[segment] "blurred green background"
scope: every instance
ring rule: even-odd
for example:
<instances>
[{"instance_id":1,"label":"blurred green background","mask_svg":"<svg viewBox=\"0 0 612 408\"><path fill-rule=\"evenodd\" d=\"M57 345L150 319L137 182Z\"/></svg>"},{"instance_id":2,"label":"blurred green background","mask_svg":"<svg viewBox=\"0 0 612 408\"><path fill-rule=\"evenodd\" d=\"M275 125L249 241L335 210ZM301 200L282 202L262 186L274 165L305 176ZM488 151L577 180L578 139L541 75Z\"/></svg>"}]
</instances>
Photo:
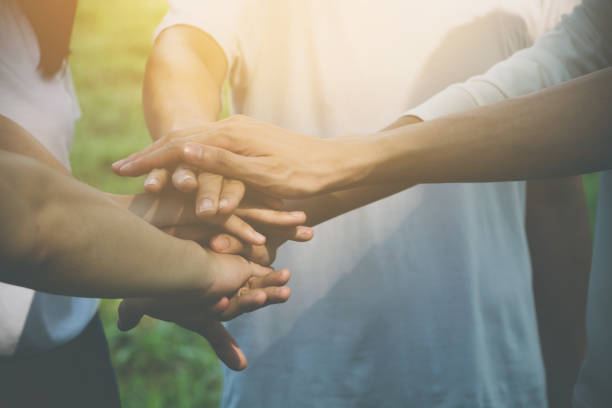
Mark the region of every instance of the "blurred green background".
<instances>
[{"instance_id":1,"label":"blurred green background","mask_svg":"<svg viewBox=\"0 0 612 408\"><path fill-rule=\"evenodd\" d=\"M79 3L73 36L71 66L83 114L77 125L71 160L74 174L80 179L105 191L117 193L133 193L142 191L142 179L129 179L117 177L109 170L111 163L131 152L141 149L150 143L141 108L141 84L146 59L152 42L153 32L166 10L166 0L112 0L98 1L86 0ZM138 328L128 333L119 332L116 328L116 315L117 301L102 301L101 315L109 342L120 388L123 405L127 408L156 407L218 407L222 381L219 362L205 340L174 325L145 318Z\"/></svg>"},{"instance_id":2,"label":"blurred green background","mask_svg":"<svg viewBox=\"0 0 612 408\"><path fill-rule=\"evenodd\" d=\"M74 173L78 178L105 191L117 193L132 193L141 191L142 179L124 179L111 174L110 163L150 143L141 108L141 83L146 59L151 45L153 32L166 10L166 0L117 0L95 1L80 1L73 37L71 65L83 116L77 125L71 160ZM114 365L117 373L124 407L214 407L218 405L222 383L219 362L204 339L172 325L145 318L138 328L129 333L121 333L115 327L117 301L102 301L101 314L109 341ZM598 183L598 175L590 175L585 178L591 213L593 217Z\"/></svg>"}]
</instances>

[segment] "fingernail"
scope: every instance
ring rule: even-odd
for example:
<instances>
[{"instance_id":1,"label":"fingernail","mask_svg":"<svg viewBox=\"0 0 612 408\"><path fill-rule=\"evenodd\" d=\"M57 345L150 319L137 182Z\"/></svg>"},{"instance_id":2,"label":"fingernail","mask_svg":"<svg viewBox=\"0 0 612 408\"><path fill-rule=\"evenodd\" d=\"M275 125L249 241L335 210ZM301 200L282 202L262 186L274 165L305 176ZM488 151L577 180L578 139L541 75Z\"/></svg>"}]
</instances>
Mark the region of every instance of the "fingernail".
<instances>
[{"instance_id":1,"label":"fingernail","mask_svg":"<svg viewBox=\"0 0 612 408\"><path fill-rule=\"evenodd\" d=\"M194 178L192 176L185 174L178 179L178 183L186 186L188 184L193 187L195 187L196 182Z\"/></svg>"},{"instance_id":2,"label":"fingernail","mask_svg":"<svg viewBox=\"0 0 612 408\"><path fill-rule=\"evenodd\" d=\"M120 168L122 164L126 161L126 159L122 159L117 161L112 164L112 168Z\"/></svg>"},{"instance_id":3,"label":"fingernail","mask_svg":"<svg viewBox=\"0 0 612 408\"><path fill-rule=\"evenodd\" d=\"M253 231L252 230L251 235L257 242L259 242L263 243L265 240L266 239L265 236L255 231Z\"/></svg>"},{"instance_id":4,"label":"fingernail","mask_svg":"<svg viewBox=\"0 0 612 408\"><path fill-rule=\"evenodd\" d=\"M292 211L294 212L289 212L290 216L297 218L302 218L304 215L304 213L299 211Z\"/></svg>"},{"instance_id":5,"label":"fingernail","mask_svg":"<svg viewBox=\"0 0 612 408\"><path fill-rule=\"evenodd\" d=\"M199 207L199 212L207 212L213 209L213 201L209 199L205 199L201 201Z\"/></svg>"},{"instance_id":6,"label":"fingernail","mask_svg":"<svg viewBox=\"0 0 612 408\"><path fill-rule=\"evenodd\" d=\"M124 164L119 167L119 172L121 173L128 172L133 166L134 162L131 162Z\"/></svg>"},{"instance_id":7,"label":"fingernail","mask_svg":"<svg viewBox=\"0 0 612 408\"><path fill-rule=\"evenodd\" d=\"M157 178L153 177L146 179L144 184L147 186L158 186L160 182L159 181Z\"/></svg>"},{"instance_id":8,"label":"fingernail","mask_svg":"<svg viewBox=\"0 0 612 408\"><path fill-rule=\"evenodd\" d=\"M229 238L225 237L220 237L216 239L215 242L216 245L219 250L225 250L229 248L230 247L230 243Z\"/></svg>"},{"instance_id":9,"label":"fingernail","mask_svg":"<svg viewBox=\"0 0 612 408\"><path fill-rule=\"evenodd\" d=\"M309 229L304 228L300 228L297 233L300 238L307 238L311 236L311 230Z\"/></svg>"},{"instance_id":10,"label":"fingernail","mask_svg":"<svg viewBox=\"0 0 612 408\"><path fill-rule=\"evenodd\" d=\"M225 208L229 206L229 202L228 199L224 198L222 198L219 203L219 208Z\"/></svg>"},{"instance_id":11,"label":"fingernail","mask_svg":"<svg viewBox=\"0 0 612 408\"><path fill-rule=\"evenodd\" d=\"M201 160L202 158L202 149L199 145L195 144L188 143L183 147L183 152L185 156L188 160L197 161Z\"/></svg>"}]
</instances>

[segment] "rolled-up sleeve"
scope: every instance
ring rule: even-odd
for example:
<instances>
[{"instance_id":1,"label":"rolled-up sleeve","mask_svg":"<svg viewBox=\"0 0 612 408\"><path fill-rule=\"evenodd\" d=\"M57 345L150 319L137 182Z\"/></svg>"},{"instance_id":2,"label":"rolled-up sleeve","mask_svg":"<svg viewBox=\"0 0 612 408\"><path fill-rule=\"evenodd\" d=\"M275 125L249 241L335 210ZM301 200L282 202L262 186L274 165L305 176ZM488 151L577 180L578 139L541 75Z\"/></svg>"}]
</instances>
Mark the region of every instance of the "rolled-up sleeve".
<instances>
[{"instance_id":1,"label":"rolled-up sleeve","mask_svg":"<svg viewBox=\"0 0 612 408\"><path fill-rule=\"evenodd\" d=\"M473 77L463 83L452 85L404 114L417 116L426 120L498 102L507 98L523 95L608 67L612 65L612 0L585 0L582 4L576 7L571 14L564 16L559 24L553 29L539 38L532 47L519 51L506 60L495 65L483 75Z\"/></svg>"},{"instance_id":2,"label":"rolled-up sleeve","mask_svg":"<svg viewBox=\"0 0 612 408\"><path fill-rule=\"evenodd\" d=\"M166 28L176 25L186 25L198 28L213 37L221 47L229 60L237 54L237 40L238 36L237 17L240 12L241 0L168 0L168 11L160 24L155 31L155 38Z\"/></svg>"}]
</instances>

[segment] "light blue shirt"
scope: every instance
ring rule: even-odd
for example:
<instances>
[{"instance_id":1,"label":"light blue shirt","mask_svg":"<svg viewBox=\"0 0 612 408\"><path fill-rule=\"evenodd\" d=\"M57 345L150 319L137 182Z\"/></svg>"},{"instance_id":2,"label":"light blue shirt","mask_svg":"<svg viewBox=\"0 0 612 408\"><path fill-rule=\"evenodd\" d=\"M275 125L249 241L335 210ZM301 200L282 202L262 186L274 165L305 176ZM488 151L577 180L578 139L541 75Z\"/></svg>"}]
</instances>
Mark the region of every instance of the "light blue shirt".
<instances>
[{"instance_id":1,"label":"light blue shirt","mask_svg":"<svg viewBox=\"0 0 612 408\"><path fill-rule=\"evenodd\" d=\"M574 404L575 408L609 408L612 404L612 171L608 171L602 174L600 183L596 224L594 252L590 279L587 309L587 333L588 345L587 354L581 370L578 382L575 389Z\"/></svg>"}]
</instances>

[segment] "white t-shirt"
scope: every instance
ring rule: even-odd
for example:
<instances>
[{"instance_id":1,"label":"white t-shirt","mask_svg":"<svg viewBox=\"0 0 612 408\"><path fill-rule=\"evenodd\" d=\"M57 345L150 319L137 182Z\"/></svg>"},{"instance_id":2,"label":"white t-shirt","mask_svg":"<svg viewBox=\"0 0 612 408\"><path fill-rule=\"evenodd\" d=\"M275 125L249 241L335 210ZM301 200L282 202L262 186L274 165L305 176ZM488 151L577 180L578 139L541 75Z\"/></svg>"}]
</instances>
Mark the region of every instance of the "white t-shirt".
<instances>
[{"instance_id":1,"label":"white t-shirt","mask_svg":"<svg viewBox=\"0 0 612 408\"><path fill-rule=\"evenodd\" d=\"M233 320L227 325L249 358L249 368L238 374L225 369L223 407L546 407L545 376L541 358L532 289L530 261L524 227L525 188L523 182L418 186L318 226L314 240L308 243L289 243L281 248L275 265L292 269L292 298L288 303ZM310 1L252 0L237 1L169 0L170 9L159 30L175 24L191 24L209 33L222 45L230 64L229 78L234 111L310 135L324 137L378 130L394 121L401 113L452 83L481 72L520 49L530 45L535 36L545 31L572 2L552 1L506 1L486 0L459 2L450 0L404 1L314 0Z\"/></svg>"},{"instance_id":2,"label":"white t-shirt","mask_svg":"<svg viewBox=\"0 0 612 408\"><path fill-rule=\"evenodd\" d=\"M497 102L507 98L526 94L602 69L612 66L612 0L584 0L583 4L576 8L573 13L566 17L551 31L537 40L533 47L517 53L510 58L494 66L482 75L476 76L463 83L454 84L407 113L429 119ZM587 318L588 351L575 389L574 406L584 408L609 407L612 403L612 318L612 183L612 171L606 171L601 178L595 235L595 241L588 301Z\"/></svg>"},{"instance_id":3,"label":"white t-shirt","mask_svg":"<svg viewBox=\"0 0 612 408\"><path fill-rule=\"evenodd\" d=\"M22 13L16 0L2 0L0 6L0 114L12 120L27 130L69 169L69 154L74 132L74 123L80 112L68 69L63 70L53 78L46 80L38 73L39 51L37 39L27 18ZM89 322L97 310L98 301L94 299L85 299L51 295L16 286L0 283L0 356L27 353L45 350L68 341L78 335Z\"/></svg>"}]
</instances>

